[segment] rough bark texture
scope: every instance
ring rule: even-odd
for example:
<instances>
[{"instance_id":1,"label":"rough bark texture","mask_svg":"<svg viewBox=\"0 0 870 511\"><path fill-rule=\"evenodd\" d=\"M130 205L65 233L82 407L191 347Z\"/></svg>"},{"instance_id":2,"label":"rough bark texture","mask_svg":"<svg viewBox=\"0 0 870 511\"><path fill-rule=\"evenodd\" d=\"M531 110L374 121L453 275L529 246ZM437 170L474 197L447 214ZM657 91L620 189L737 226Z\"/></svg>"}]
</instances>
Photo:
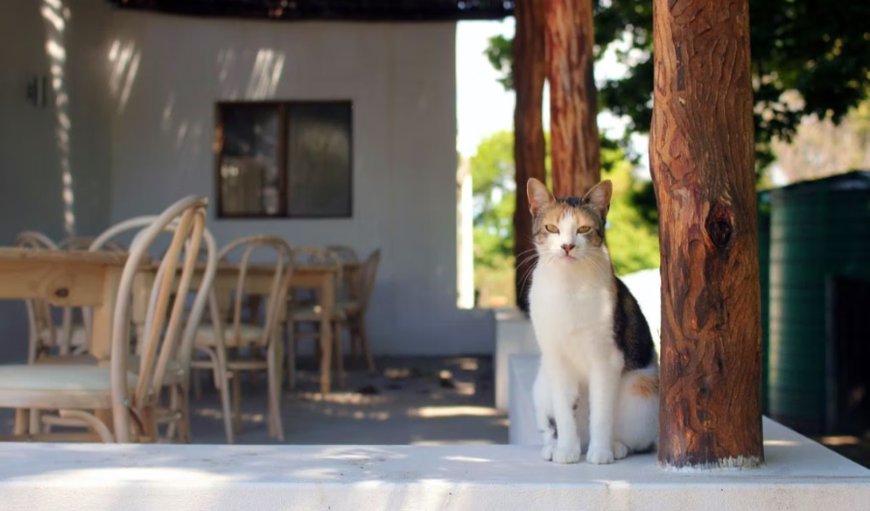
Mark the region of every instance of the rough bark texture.
<instances>
[{"instance_id":1,"label":"rough bark texture","mask_svg":"<svg viewBox=\"0 0 870 511\"><path fill-rule=\"evenodd\" d=\"M752 114L748 20L748 0L654 0L654 109L650 145L650 157L660 216L662 296L661 401L659 460L663 465L680 467L753 466L763 461L760 395L760 325Z\"/></svg>"},{"instance_id":2,"label":"rough bark texture","mask_svg":"<svg viewBox=\"0 0 870 511\"><path fill-rule=\"evenodd\" d=\"M593 53L594 40L592 0L546 0L546 32L547 75L550 91L550 104L551 156L554 192L556 196L581 196L600 180L600 155L599 136L596 122L597 102L593 71L594 58Z\"/></svg>"},{"instance_id":3,"label":"rough bark texture","mask_svg":"<svg viewBox=\"0 0 870 511\"><path fill-rule=\"evenodd\" d=\"M544 18L541 2L534 0L517 0L515 4L516 30L514 45L514 66L513 73L516 96L514 123L515 144L514 149L517 190L514 217L514 233L515 276L517 304L523 311L528 311L527 291L530 283L527 276L534 264L534 253L531 235L531 218L526 192L526 182L533 177L545 182L544 152L545 146L542 122L543 85L545 76L544 57Z\"/></svg>"}]
</instances>

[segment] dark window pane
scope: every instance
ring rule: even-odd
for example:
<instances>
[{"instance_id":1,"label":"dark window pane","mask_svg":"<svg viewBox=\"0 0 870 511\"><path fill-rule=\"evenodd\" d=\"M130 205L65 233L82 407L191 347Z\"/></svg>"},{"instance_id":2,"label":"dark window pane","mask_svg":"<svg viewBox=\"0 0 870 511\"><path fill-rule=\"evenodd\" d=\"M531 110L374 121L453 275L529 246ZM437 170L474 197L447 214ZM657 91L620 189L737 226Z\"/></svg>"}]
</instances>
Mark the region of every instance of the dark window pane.
<instances>
[{"instance_id":1,"label":"dark window pane","mask_svg":"<svg viewBox=\"0 0 870 511\"><path fill-rule=\"evenodd\" d=\"M220 105L220 118L223 136L220 160L221 214L229 216L264 215L280 215L281 178L278 161L279 111L277 105L262 105L240 104L236 105Z\"/></svg>"},{"instance_id":2,"label":"dark window pane","mask_svg":"<svg viewBox=\"0 0 870 511\"><path fill-rule=\"evenodd\" d=\"M348 217L352 216L351 157L351 140L352 118L350 102L322 102L318 103L290 103L288 110L288 212L290 216L303 217Z\"/></svg>"}]
</instances>

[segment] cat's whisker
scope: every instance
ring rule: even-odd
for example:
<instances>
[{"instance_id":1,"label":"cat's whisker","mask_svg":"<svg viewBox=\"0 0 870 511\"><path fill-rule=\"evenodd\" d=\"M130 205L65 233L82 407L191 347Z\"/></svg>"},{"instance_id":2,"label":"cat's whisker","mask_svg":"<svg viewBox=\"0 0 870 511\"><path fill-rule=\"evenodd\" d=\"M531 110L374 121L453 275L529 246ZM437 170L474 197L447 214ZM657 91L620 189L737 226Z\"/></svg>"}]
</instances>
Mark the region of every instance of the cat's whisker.
<instances>
[{"instance_id":1,"label":"cat's whisker","mask_svg":"<svg viewBox=\"0 0 870 511\"><path fill-rule=\"evenodd\" d=\"M525 265L527 265L534 262L539 259L538 258L534 256L530 256L516 264L515 269L519 269Z\"/></svg>"},{"instance_id":2,"label":"cat's whisker","mask_svg":"<svg viewBox=\"0 0 870 511\"><path fill-rule=\"evenodd\" d=\"M537 251L537 247L532 247L534 248L527 249L515 255L515 257L519 257L528 253Z\"/></svg>"},{"instance_id":3,"label":"cat's whisker","mask_svg":"<svg viewBox=\"0 0 870 511\"><path fill-rule=\"evenodd\" d=\"M514 259L519 259L526 258L531 256L532 258L536 253L537 255L537 249L531 249L533 250L528 250L516 255Z\"/></svg>"},{"instance_id":4,"label":"cat's whisker","mask_svg":"<svg viewBox=\"0 0 870 511\"><path fill-rule=\"evenodd\" d=\"M520 285L520 289L525 289L527 283L533 272L536 267L536 265L532 266L526 270L521 281Z\"/></svg>"}]
</instances>

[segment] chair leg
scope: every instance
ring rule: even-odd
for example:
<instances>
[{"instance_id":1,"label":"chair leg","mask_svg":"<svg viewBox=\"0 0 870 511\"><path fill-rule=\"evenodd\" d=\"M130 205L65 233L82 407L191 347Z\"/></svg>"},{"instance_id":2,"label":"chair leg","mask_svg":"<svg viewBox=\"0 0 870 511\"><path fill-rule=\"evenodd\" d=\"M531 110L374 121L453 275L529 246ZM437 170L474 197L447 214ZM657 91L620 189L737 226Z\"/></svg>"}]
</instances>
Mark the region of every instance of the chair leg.
<instances>
[{"instance_id":1,"label":"chair leg","mask_svg":"<svg viewBox=\"0 0 870 511\"><path fill-rule=\"evenodd\" d=\"M281 367L282 359L280 351L280 338L275 337L272 341L269 346L267 354L267 367L269 410L269 416L270 436L272 436L280 441L284 441L284 437L280 406L281 396L281 373L282 375Z\"/></svg>"},{"instance_id":2,"label":"chair leg","mask_svg":"<svg viewBox=\"0 0 870 511\"><path fill-rule=\"evenodd\" d=\"M30 410L28 409L19 408L15 410L14 435L18 436L27 434L29 427L29 420Z\"/></svg>"},{"instance_id":3,"label":"chair leg","mask_svg":"<svg viewBox=\"0 0 870 511\"><path fill-rule=\"evenodd\" d=\"M177 386L178 400L178 410L180 414L180 417L178 421L178 441L185 443L191 443L192 439L190 421L190 411L189 388L185 385Z\"/></svg>"},{"instance_id":4,"label":"chair leg","mask_svg":"<svg viewBox=\"0 0 870 511\"><path fill-rule=\"evenodd\" d=\"M42 433L42 417L40 409L31 409L29 413L29 432L34 435Z\"/></svg>"},{"instance_id":5,"label":"chair leg","mask_svg":"<svg viewBox=\"0 0 870 511\"><path fill-rule=\"evenodd\" d=\"M139 440L151 443L157 443L159 440L159 431L156 416L156 411L153 406L149 406L140 410L140 415L144 428L143 439Z\"/></svg>"},{"instance_id":6,"label":"chair leg","mask_svg":"<svg viewBox=\"0 0 870 511\"><path fill-rule=\"evenodd\" d=\"M174 415L180 411L180 407L179 394L176 386L172 385L169 389L169 411L170 415ZM178 422L177 420L170 420L166 428L165 440L170 442L177 438L180 440L180 432Z\"/></svg>"},{"instance_id":7,"label":"chair leg","mask_svg":"<svg viewBox=\"0 0 870 511\"><path fill-rule=\"evenodd\" d=\"M233 422L233 430L236 432L240 432L242 427L241 412L240 408L241 406L241 371L235 369L231 378L232 394Z\"/></svg>"},{"instance_id":8,"label":"chair leg","mask_svg":"<svg viewBox=\"0 0 870 511\"><path fill-rule=\"evenodd\" d=\"M196 400L202 400L202 383L201 379L202 373L197 369L192 369L191 372L191 377L193 389L193 394Z\"/></svg>"},{"instance_id":9,"label":"chair leg","mask_svg":"<svg viewBox=\"0 0 870 511\"><path fill-rule=\"evenodd\" d=\"M220 385L218 389L220 395L225 434L227 444L234 444L233 411L230 404L230 379L233 377L227 372L226 368L215 368L215 371L219 373Z\"/></svg>"},{"instance_id":10,"label":"chair leg","mask_svg":"<svg viewBox=\"0 0 870 511\"><path fill-rule=\"evenodd\" d=\"M228 368L227 355L226 349L204 350L211 360L211 366L214 384L219 393L221 402L222 414L227 444L234 444L234 427L233 423L234 415L230 397L230 390L231 380L236 378L235 374L231 373Z\"/></svg>"},{"instance_id":11,"label":"chair leg","mask_svg":"<svg viewBox=\"0 0 870 511\"><path fill-rule=\"evenodd\" d=\"M337 380L338 386L343 388L345 385L345 376L343 355L342 348L342 338L340 325L338 321L332 323L333 333L333 347L335 355L335 366L337 374Z\"/></svg>"},{"instance_id":12,"label":"chair leg","mask_svg":"<svg viewBox=\"0 0 870 511\"><path fill-rule=\"evenodd\" d=\"M295 349L294 322L288 320L287 325L287 351L286 355L287 377L287 386L288 390L294 390L296 381L295 354Z\"/></svg>"}]
</instances>

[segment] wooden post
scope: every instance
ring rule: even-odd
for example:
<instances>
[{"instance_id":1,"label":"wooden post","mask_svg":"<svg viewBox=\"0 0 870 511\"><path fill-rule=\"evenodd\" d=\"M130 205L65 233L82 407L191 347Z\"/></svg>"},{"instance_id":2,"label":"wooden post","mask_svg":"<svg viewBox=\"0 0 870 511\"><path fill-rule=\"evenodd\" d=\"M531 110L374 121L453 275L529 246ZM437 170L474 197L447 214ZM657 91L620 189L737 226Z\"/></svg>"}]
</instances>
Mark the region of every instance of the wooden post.
<instances>
[{"instance_id":1,"label":"wooden post","mask_svg":"<svg viewBox=\"0 0 870 511\"><path fill-rule=\"evenodd\" d=\"M546 0L546 50L547 72L550 94L550 112L551 156L554 192L556 196L583 196L587 190L600 181L600 152L599 135L596 122L597 102L593 71L594 55L593 0Z\"/></svg>"},{"instance_id":2,"label":"wooden post","mask_svg":"<svg viewBox=\"0 0 870 511\"><path fill-rule=\"evenodd\" d=\"M760 318L756 222L756 208L748 15L748 0L654 0L654 108L650 144L650 158L660 217L662 297L661 388L659 463L675 467L754 467L763 461L760 395Z\"/></svg>"},{"instance_id":3,"label":"wooden post","mask_svg":"<svg viewBox=\"0 0 870 511\"><path fill-rule=\"evenodd\" d=\"M517 186L516 205L513 221L514 229L515 279L517 305L523 310L528 311L527 291L530 283L526 277L533 264L534 253L531 235L531 218L525 189L528 179L533 177L545 182L545 145L542 122L543 85L545 76L544 55L544 17L540 2L536 0L517 0L515 4L516 30L514 42L513 77L516 96L514 119L514 143L515 173Z\"/></svg>"}]
</instances>

